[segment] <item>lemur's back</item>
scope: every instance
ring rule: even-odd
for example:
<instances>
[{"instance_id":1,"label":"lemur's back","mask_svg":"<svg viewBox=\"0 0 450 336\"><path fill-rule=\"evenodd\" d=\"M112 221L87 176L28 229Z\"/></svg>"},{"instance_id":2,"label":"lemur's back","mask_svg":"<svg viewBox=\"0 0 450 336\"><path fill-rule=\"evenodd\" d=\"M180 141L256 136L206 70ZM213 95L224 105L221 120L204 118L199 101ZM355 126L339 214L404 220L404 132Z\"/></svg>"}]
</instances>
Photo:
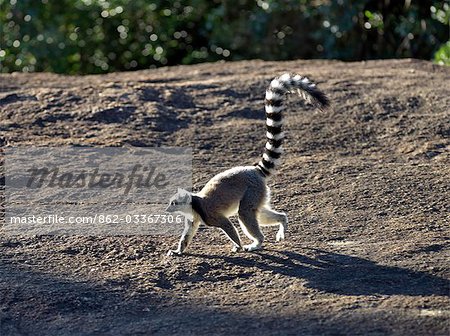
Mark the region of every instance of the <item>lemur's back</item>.
<instances>
[{"instance_id":1,"label":"lemur's back","mask_svg":"<svg viewBox=\"0 0 450 336\"><path fill-rule=\"evenodd\" d=\"M259 204L265 201L267 195L267 191L265 179L255 166L240 166L225 171L213 177L203 188L197 195L204 200L203 204L209 208L204 210L223 211L230 215L236 214L240 202L246 193L253 191L255 202Z\"/></svg>"}]
</instances>

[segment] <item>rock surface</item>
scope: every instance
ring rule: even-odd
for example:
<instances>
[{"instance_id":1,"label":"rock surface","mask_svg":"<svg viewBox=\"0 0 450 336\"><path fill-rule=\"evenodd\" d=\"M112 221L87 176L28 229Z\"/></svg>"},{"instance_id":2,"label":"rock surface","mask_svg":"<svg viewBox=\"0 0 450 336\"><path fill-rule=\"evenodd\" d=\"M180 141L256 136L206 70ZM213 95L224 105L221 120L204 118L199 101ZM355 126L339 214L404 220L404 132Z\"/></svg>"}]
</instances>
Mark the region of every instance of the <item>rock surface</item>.
<instances>
[{"instance_id":1,"label":"rock surface","mask_svg":"<svg viewBox=\"0 0 450 336\"><path fill-rule=\"evenodd\" d=\"M194 153L193 183L196 191L216 173L236 165L253 164L259 159L264 143L264 91L272 77L286 71L308 75L330 96L333 107L325 111L317 111L296 97L290 97L286 114L287 137L282 167L270 181L274 207L289 214L290 226L286 242L275 243L276 228L265 228L266 239L265 250L255 253L231 253L229 241L222 233L210 228L201 229L185 257L168 257L165 252L176 245L178 237L91 237L69 236L8 237L0 232L0 335L170 334L349 335L444 335L449 333L450 305L449 297L450 93L450 69L415 60L388 60L353 63L326 61L265 62L253 61L172 67L155 70L82 77L72 77L49 74L20 74L0 75L0 143L4 146L191 146Z\"/></svg>"}]
</instances>

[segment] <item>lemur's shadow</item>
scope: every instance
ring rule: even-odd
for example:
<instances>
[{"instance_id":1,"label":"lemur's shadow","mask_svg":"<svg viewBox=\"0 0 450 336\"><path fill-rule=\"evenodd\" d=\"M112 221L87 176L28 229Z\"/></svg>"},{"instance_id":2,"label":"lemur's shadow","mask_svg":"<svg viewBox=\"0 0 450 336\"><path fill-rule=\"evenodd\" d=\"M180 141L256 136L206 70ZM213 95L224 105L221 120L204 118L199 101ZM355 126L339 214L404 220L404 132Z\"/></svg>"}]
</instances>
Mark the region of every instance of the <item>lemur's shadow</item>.
<instances>
[{"instance_id":1,"label":"lemur's shadow","mask_svg":"<svg viewBox=\"0 0 450 336\"><path fill-rule=\"evenodd\" d=\"M384 266L367 259L315 249L310 249L317 255L313 258L295 252L268 250L258 251L256 256L243 255L229 256L190 254L206 259L222 260L226 264L242 267L247 270L251 267L256 267L263 271L270 271L277 274L306 280L308 287L331 293L350 295L403 295L416 296L439 295L449 295L449 280L426 273L393 266Z\"/></svg>"}]
</instances>

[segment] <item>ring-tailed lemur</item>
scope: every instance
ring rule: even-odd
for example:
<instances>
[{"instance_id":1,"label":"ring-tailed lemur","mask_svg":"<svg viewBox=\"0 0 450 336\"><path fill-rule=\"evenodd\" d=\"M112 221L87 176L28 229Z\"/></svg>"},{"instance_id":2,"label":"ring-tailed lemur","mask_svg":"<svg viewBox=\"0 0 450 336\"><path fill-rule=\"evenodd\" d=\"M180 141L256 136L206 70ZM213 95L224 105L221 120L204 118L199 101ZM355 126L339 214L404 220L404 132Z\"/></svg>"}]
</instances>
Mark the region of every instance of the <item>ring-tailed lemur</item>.
<instances>
[{"instance_id":1,"label":"ring-tailed lemur","mask_svg":"<svg viewBox=\"0 0 450 336\"><path fill-rule=\"evenodd\" d=\"M282 131L283 117L283 101L285 93L297 92L305 99L321 109L329 106L329 99L308 78L295 74L284 74L272 80L265 94L265 104L267 136L267 140L262 158L255 166L240 166L225 171L213 177L199 193L191 193L181 189L170 199L170 203L166 211L181 213L187 216L186 225L177 249L168 251L168 255L182 254L192 240L201 222L207 225L222 229L233 243L233 252L242 249L249 251L253 251L261 248L264 238L259 225L279 225L279 229L276 235L276 241L284 240L287 224L287 216L270 208L270 191L266 184L266 180L275 170L279 163L282 150L281 146L284 136ZM238 232L228 218L237 214L242 231L254 242L242 247Z\"/></svg>"}]
</instances>

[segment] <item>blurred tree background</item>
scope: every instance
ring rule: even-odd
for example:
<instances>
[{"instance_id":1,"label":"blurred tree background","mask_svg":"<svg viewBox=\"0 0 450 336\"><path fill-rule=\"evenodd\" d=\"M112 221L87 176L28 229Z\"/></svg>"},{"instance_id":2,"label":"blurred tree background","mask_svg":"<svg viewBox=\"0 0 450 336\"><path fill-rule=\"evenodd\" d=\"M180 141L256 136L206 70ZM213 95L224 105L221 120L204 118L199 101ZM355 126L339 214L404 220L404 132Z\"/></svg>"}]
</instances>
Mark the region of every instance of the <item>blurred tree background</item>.
<instances>
[{"instance_id":1,"label":"blurred tree background","mask_svg":"<svg viewBox=\"0 0 450 336\"><path fill-rule=\"evenodd\" d=\"M411 57L436 61L441 64L450 64L449 20L450 8L448 1L375 0L281 0L222 0L155 1L147 0L0 0L0 72L25 71L46 71L71 74L101 73L180 64L191 64L207 61L253 59L278 60L318 58L348 60L358 60Z\"/></svg>"}]
</instances>

